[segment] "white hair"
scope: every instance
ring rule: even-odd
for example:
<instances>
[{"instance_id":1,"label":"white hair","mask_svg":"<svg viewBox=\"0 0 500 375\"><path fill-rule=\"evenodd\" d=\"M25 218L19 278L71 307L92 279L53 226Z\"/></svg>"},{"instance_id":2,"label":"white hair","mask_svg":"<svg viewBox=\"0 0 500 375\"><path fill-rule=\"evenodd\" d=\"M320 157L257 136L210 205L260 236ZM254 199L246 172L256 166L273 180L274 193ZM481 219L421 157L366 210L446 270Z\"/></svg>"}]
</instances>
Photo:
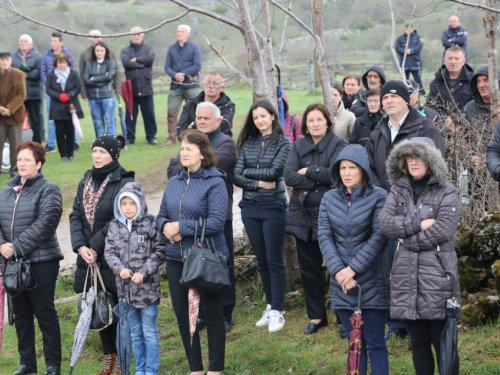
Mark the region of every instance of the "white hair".
<instances>
[{"instance_id":1,"label":"white hair","mask_svg":"<svg viewBox=\"0 0 500 375\"><path fill-rule=\"evenodd\" d=\"M101 30L94 29L96 30L91 30L88 34L90 38L96 38L101 36L103 34L99 31Z\"/></svg>"},{"instance_id":2,"label":"white hair","mask_svg":"<svg viewBox=\"0 0 500 375\"><path fill-rule=\"evenodd\" d=\"M178 26L177 29L182 28L186 29L189 34L191 30L191 27L188 25L182 24Z\"/></svg>"},{"instance_id":3,"label":"white hair","mask_svg":"<svg viewBox=\"0 0 500 375\"><path fill-rule=\"evenodd\" d=\"M218 119L222 117L221 114L219 107L214 104L210 102L202 102L198 104L196 108L196 117L198 114L198 110L204 108L211 108L213 109L213 113L216 119Z\"/></svg>"},{"instance_id":4,"label":"white hair","mask_svg":"<svg viewBox=\"0 0 500 375\"><path fill-rule=\"evenodd\" d=\"M19 41L21 41L22 39L26 39L29 41L27 42L33 43L33 40L31 36L27 34L24 34L19 37Z\"/></svg>"},{"instance_id":5,"label":"white hair","mask_svg":"<svg viewBox=\"0 0 500 375\"><path fill-rule=\"evenodd\" d=\"M138 32L138 31L142 32L143 30L143 28L139 26L135 26L131 28L130 32Z\"/></svg>"}]
</instances>

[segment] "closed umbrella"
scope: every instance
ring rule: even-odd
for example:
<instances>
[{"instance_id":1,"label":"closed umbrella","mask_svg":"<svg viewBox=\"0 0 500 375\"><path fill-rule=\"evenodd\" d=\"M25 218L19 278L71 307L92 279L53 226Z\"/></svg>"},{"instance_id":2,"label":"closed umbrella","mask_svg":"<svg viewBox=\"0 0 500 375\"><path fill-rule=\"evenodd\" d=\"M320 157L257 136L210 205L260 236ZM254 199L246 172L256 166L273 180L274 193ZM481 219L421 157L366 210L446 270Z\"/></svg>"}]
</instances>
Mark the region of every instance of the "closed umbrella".
<instances>
[{"instance_id":1,"label":"closed umbrella","mask_svg":"<svg viewBox=\"0 0 500 375\"><path fill-rule=\"evenodd\" d=\"M188 294L189 316L189 323L191 338L190 345L192 348L193 336L196 330L197 322L198 317L199 313L200 293L193 289L189 289Z\"/></svg>"},{"instance_id":2,"label":"closed umbrella","mask_svg":"<svg viewBox=\"0 0 500 375\"><path fill-rule=\"evenodd\" d=\"M459 363L458 348L457 344L458 338L457 315L461 305L458 303L456 294L457 292L456 288L457 284L454 272L446 270L445 273L451 277L453 281L453 291L452 298L448 299L446 303L447 307L447 319L441 337L441 351L439 361L439 367L440 375L459 375Z\"/></svg>"},{"instance_id":3,"label":"closed umbrella","mask_svg":"<svg viewBox=\"0 0 500 375\"><path fill-rule=\"evenodd\" d=\"M362 339L362 335L361 328L363 324L362 316L361 311L361 301L362 289L360 285L356 284L359 290L357 310L352 314L350 320L352 328L348 349L347 370L347 375L359 375L361 359Z\"/></svg>"},{"instance_id":4,"label":"closed umbrella","mask_svg":"<svg viewBox=\"0 0 500 375\"><path fill-rule=\"evenodd\" d=\"M79 119L77 115L75 106L72 104L70 104L70 112L72 116L72 121L74 128L76 132L79 137L83 147L84 147L84 143L83 134L81 126Z\"/></svg>"},{"instance_id":5,"label":"closed umbrella","mask_svg":"<svg viewBox=\"0 0 500 375\"><path fill-rule=\"evenodd\" d=\"M5 304L5 290L3 286L3 277L0 277L0 353L2 352L1 351L3 336L4 314Z\"/></svg>"},{"instance_id":6,"label":"closed umbrella","mask_svg":"<svg viewBox=\"0 0 500 375\"><path fill-rule=\"evenodd\" d=\"M130 307L125 297L125 287L123 279L121 285L121 295L118 303L113 309L114 312L119 318L116 335L116 344L117 354L120 361L120 367L122 375L128 375L129 373L130 363L132 351L132 345L130 327L128 315Z\"/></svg>"},{"instance_id":7,"label":"closed umbrella","mask_svg":"<svg viewBox=\"0 0 500 375\"><path fill-rule=\"evenodd\" d=\"M78 359L82 353L85 341L89 330L92 317L93 308L95 296L94 287L90 287L89 291L87 293L85 298L86 304L80 315L79 320L75 329L73 348L71 358L69 375L71 375Z\"/></svg>"},{"instance_id":8,"label":"closed umbrella","mask_svg":"<svg viewBox=\"0 0 500 375\"><path fill-rule=\"evenodd\" d=\"M132 81L130 80L126 80L122 82L121 87L121 95L125 103L128 112L131 118L132 120L133 118L133 102L134 104L133 96L133 92Z\"/></svg>"},{"instance_id":9,"label":"closed umbrella","mask_svg":"<svg viewBox=\"0 0 500 375\"><path fill-rule=\"evenodd\" d=\"M285 112L283 100L282 95L283 95L283 91L281 85L281 75L279 65L275 64L278 74L278 84L277 88L278 106L278 111L281 125L284 130L285 126Z\"/></svg>"},{"instance_id":10,"label":"closed umbrella","mask_svg":"<svg viewBox=\"0 0 500 375\"><path fill-rule=\"evenodd\" d=\"M119 112L120 122L121 126L122 134L125 139L127 139L127 128L126 124L122 107L120 98L118 96Z\"/></svg>"}]
</instances>

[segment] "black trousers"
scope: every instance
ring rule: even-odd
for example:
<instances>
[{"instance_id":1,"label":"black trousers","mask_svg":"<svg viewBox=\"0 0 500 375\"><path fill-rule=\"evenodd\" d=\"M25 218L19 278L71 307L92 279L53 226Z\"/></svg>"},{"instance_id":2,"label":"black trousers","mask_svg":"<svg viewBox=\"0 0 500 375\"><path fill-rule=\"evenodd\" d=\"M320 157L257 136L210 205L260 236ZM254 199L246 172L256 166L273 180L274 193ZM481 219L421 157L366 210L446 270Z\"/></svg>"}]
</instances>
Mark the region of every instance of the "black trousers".
<instances>
[{"instance_id":1,"label":"black trousers","mask_svg":"<svg viewBox=\"0 0 500 375\"><path fill-rule=\"evenodd\" d=\"M34 317L36 317L38 324L42 333L44 358L47 366L61 366L61 336L59 320L54 304L55 289L59 268L59 259L47 262L31 264L31 270L37 281L37 287L32 290L22 292L20 295L13 298L13 312L15 316L14 322L18 339L18 351L20 355L20 365L36 365L35 336L35 332Z\"/></svg>"},{"instance_id":2,"label":"black trousers","mask_svg":"<svg viewBox=\"0 0 500 375\"><path fill-rule=\"evenodd\" d=\"M306 242L296 238L298 260L301 273L301 277L305 298L307 311L309 319L319 319L327 321L327 314L325 304L325 289L327 284L325 281L325 273L323 269L323 258L320 250L318 241L309 240Z\"/></svg>"},{"instance_id":3,"label":"black trousers","mask_svg":"<svg viewBox=\"0 0 500 375\"><path fill-rule=\"evenodd\" d=\"M413 362L415 367L416 375L434 375L434 370L435 366L434 361L434 357L432 351L432 345L436 353L436 358L439 359L440 355L441 334L445 325L446 320L406 320L408 331L411 338ZM455 375L459 374L458 366L454 372Z\"/></svg>"},{"instance_id":4,"label":"black trousers","mask_svg":"<svg viewBox=\"0 0 500 375\"><path fill-rule=\"evenodd\" d=\"M203 371L203 366L199 333L197 329L195 332L192 339L192 346L190 345L191 339L189 328L188 288L181 285L178 281L181 279L184 263L176 261L167 260L167 274L172 304L174 311L176 315L183 344L191 372ZM225 350L226 334L222 311L222 296L202 293L200 300L200 307L205 313L204 320L205 318L208 339L209 361L209 366L208 371L224 371Z\"/></svg>"},{"instance_id":5,"label":"black trousers","mask_svg":"<svg viewBox=\"0 0 500 375\"><path fill-rule=\"evenodd\" d=\"M27 113L28 111L28 116L31 129L32 129L33 133L32 141L34 142L41 143L40 114L40 110L41 100L26 100L24 103Z\"/></svg>"},{"instance_id":6,"label":"black trousers","mask_svg":"<svg viewBox=\"0 0 500 375\"><path fill-rule=\"evenodd\" d=\"M153 94L148 96L140 97L133 97L133 117L132 119L127 109L125 118L127 129L127 143L135 143L136 133L136 125L138 113L140 108L143 119L145 129L146 137L148 141L155 139L157 131L157 125L155 115L154 102L154 98Z\"/></svg>"},{"instance_id":7,"label":"black trousers","mask_svg":"<svg viewBox=\"0 0 500 375\"><path fill-rule=\"evenodd\" d=\"M419 86L420 88L420 90L419 90L422 95L425 95L425 91L421 77L421 70L415 70L409 71L411 70L405 70L406 79L409 79L410 77L410 72L411 72L415 81Z\"/></svg>"},{"instance_id":8,"label":"black trousers","mask_svg":"<svg viewBox=\"0 0 500 375\"><path fill-rule=\"evenodd\" d=\"M68 157L73 156L74 151L75 137L74 128L72 120L55 120L56 133L57 147L59 151L61 157Z\"/></svg>"}]
</instances>

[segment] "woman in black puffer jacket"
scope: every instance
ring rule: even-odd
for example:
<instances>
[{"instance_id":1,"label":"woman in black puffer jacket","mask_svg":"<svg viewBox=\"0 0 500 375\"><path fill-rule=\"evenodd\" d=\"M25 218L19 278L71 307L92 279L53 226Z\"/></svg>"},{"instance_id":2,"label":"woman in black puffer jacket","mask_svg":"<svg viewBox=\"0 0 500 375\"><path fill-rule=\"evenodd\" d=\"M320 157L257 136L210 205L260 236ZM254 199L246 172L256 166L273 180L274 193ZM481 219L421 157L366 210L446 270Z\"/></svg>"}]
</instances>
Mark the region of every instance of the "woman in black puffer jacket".
<instances>
[{"instance_id":1,"label":"woman in black puffer jacket","mask_svg":"<svg viewBox=\"0 0 500 375\"><path fill-rule=\"evenodd\" d=\"M92 147L93 168L85 174L84 178L80 181L70 217L70 227L73 252L78 253L74 287L76 293L82 292L84 287L88 264L98 263L107 292L112 293L117 302L117 292L114 273L109 267L104 257L105 241L110 223L114 218L114 201L120 190L126 183L134 181L135 172L127 172L118 162L121 147L125 144L125 140L122 136L104 135L94 141ZM116 332L116 323L99 332L105 357L104 367L97 373L100 375L121 374L115 346ZM91 287L89 281L86 287Z\"/></svg>"},{"instance_id":2,"label":"woman in black puffer jacket","mask_svg":"<svg viewBox=\"0 0 500 375\"><path fill-rule=\"evenodd\" d=\"M239 153L234 172L234 184L243 189L243 198L240 202L242 217L249 239L256 256L267 302L267 307L261 319L256 324L257 328L267 326L270 332L275 332L284 327L284 297L286 285L286 270L284 264L283 252L286 235L285 231L287 212L286 189L283 177L283 172L286 161L291 148L291 141L283 135L283 130L279 120L279 116L272 104L265 100L254 102L250 109L237 143Z\"/></svg>"},{"instance_id":3,"label":"woman in black puffer jacket","mask_svg":"<svg viewBox=\"0 0 500 375\"><path fill-rule=\"evenodd\" d=\"M301 132L305 137L296 141L290 151L284 171L284 176L287 186L293 187L287 224L287 233L293 234L296 238L297 252L306 302L308 316L311 321L304 331L305 335L315 333L320 328L328 325L325 303L325 273L323 269L323 258L320 250L317 236L319 207L324 194L332 187L332 166L341 150L346 146L346 142L333 132L333 124L326 107L322 103L308 105L303 115Z\"/></svg>"},{"instance_id":4,"label":"woman in black puffer jacket","mask_svg":"<svg viewBox=\"0 0 500 375\"><path fill-rule=\"evenodd\" d=\"M31 271L37 281L36 288L21 293L12 298L14 319L18 341L18 348L20 356L20 368L13 374L20 375L36 373L37 369L34 317L35 315L43 337L43 351L47 368L46 375L59 375L61 363L61 338L59 321L54 304L55 289L59 268L59 261L63 259L56 235L56 230L62 214L62 195L57 185L45 179L41 170L45 160L45 151L39 143L28 141L20 144L17 150L17 162L19 175L10 180L0 193L0 253L6 261L14 257L19 258L26 257L30 262Z\"/></svg>"}]
</instances>

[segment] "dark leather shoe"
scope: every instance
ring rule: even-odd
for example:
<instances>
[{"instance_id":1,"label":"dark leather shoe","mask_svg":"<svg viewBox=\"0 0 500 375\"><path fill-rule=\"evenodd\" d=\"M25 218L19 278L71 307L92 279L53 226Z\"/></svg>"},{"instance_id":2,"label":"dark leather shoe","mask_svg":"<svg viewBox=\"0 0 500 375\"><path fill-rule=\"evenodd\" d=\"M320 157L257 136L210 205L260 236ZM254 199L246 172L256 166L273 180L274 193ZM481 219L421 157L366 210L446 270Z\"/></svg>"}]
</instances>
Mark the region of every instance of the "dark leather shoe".
<instances>
[{"instance_id":1,"label":"dark leather shoe","mask_svg":"<svg viewBox=\"0 0 500 375\"><path fill-rule=\"evenodd\" d=\"M197 322L197 326L196 327L198 331L200 331L206 327L206 323L204 319L202 319L198 318Z\"/></svg>"},{"instance_id":2,"label":"dark leather shoe","mask_svg":"<svg viewBox=\"0 0 500 375\"><path fill-rule=\"evenodd\" d=\"M152 145L157 145L157 140L154 138L153 138L149 140L149 144Z\"/></svg>"},{"instance_id":3,"label":"dark leather shoe","mask_svg":"<svg viewBox=\"0 0 500 375\"><path fill-rule=\"evenodd\" d=\"M234 323L231 319L231 321L226 321L224 322L225 326L225 329L226 333L229 333L232 329L234 325Z\"/></svg>"},{"instance_id":4,"label":"dark leather shoe","mask_svg":"<svg viewBox=\"0 0 500 375\"><path fill-rule=\"evenodd\" d=\"M20 365L17 371L12 374L13 375L19 375L36 374L37 372L37 367L35 364L34 366L30 365Z\"/></svg>"},{"instance_id":5,"label":"dark leather shoe","mask_svg":"<svg viewBox=\"0 0 500 375\"><path fill-rule=\"evenodd\" d=\"M44 375L60 375L61 373L61 371L60 366L49 366L45 372L44 371Z\"/></svg>"},{"instance_id":6,"label":"dark leather shoe","mask_svg":"<svg viewBox=\"0 0 500 375\"><path fill-rule=\"evenodd\" d=\"M317 323L310 322L304 330L303 333L306 334L311 334L315 333L320 329L318 328L324 327L328 325L328 323L326 320L322 320L320 323L316 324Z\"/></svg>"},{"instance_id":7,"label":"dark leather shoe","mask_svg":"<svg viewBox=\"0 0 500 375\"><path fill-rule=\"evenodd\" d=\"M343 339L347 338L347 334L344 327L342 326L340 329L340 337Z\"/></svg>"}]
</instances>

